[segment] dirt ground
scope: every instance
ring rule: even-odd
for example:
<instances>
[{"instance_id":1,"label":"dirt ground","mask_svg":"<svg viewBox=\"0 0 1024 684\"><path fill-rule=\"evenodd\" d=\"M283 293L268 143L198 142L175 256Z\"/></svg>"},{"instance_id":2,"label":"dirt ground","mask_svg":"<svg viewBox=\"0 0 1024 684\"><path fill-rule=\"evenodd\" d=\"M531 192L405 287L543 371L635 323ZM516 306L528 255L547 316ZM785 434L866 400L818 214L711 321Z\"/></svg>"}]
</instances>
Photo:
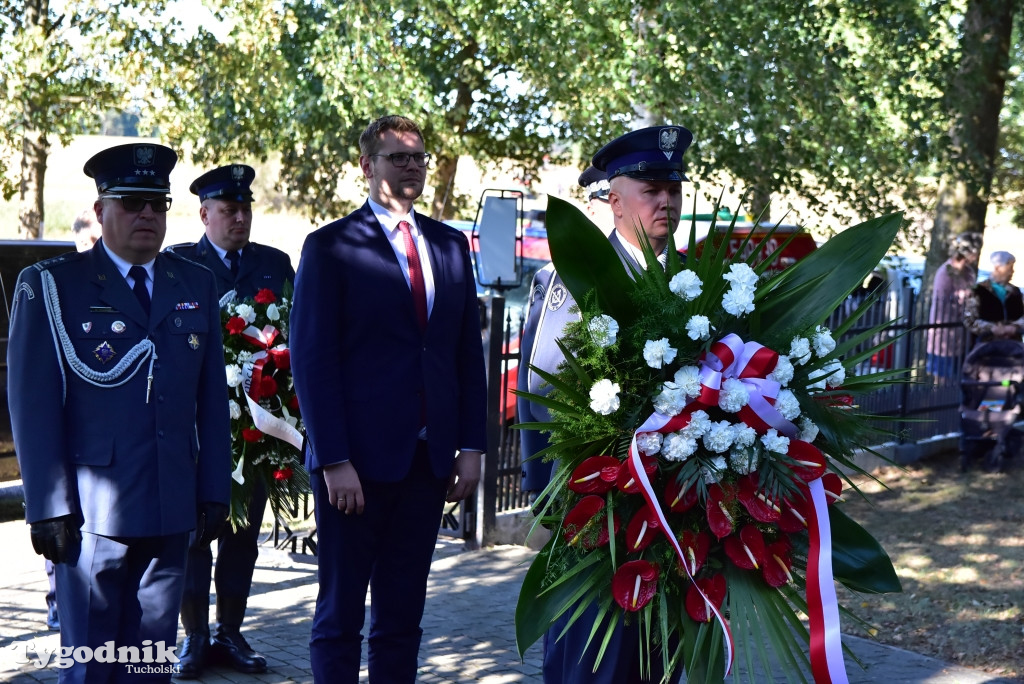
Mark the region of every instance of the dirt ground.
<instances>
[{"instance_id":1,"label":"dirt ground","mask_svg":"<svg viewBox=\"0 0 1024 684\"><path fill-rule=\"evenodd\" d=\"M903 594L855 595L841 588L840 601L875 627L859 629L856 622L844 618L844 631L874 638L881 642L1006 677L1024 678L1024 464L1020 456L1008 462L1003 473L989 473L977 465L961 474L958 452L950 452L904 468L886 467L875 473L888 489L873 482L861 483L866 500L847 490L845 511L868 529L890 554L903 586Z\"/></svg>"}]
</instances>

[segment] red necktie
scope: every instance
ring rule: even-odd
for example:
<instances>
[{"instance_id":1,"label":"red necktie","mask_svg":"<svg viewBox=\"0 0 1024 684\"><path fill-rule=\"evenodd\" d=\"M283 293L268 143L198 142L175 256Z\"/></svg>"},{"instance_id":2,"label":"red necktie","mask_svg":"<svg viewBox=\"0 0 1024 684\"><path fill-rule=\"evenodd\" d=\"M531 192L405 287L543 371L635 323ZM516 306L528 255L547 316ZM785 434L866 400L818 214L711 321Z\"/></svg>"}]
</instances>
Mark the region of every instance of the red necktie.
<instances>
[{"instance_id":1,"label":"red necktie","mask_svg":"<svg viewBox=\"0 0 1024 684\"><path fill-rule=\"evenodd\" d=\"M398 227L404 236L406 254L408 263L408 273L417 319L422 333L426 329L428 316L427 311L427 305L426 288L420 259L414 238L411 234L411 225L405 221L400 221Z\"/></svg>"}]
</instances>

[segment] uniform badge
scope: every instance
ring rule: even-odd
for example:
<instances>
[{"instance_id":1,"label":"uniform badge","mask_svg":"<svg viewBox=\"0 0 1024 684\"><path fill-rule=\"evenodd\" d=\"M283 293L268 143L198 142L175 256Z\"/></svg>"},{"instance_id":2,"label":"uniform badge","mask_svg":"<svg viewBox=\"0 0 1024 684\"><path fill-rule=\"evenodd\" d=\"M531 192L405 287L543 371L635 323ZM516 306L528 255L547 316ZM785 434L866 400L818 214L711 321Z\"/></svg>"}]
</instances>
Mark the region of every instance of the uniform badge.
<instances>
[{"instance_id":1,"label":"uniform badge","mask_svg":"<svg viewBox=\"0 0 1024 684\"><path fill-rule=\"evenodd\" d=\"M93 352L96 358L102 363L107 363L116 355L116 351L111 347L107 341L104 341L95 348Z\"/></svg>"},{"instance_id":2,"label":"uniform badge","mask_svg":"<svg viewBox=\"0 0 1024 684\"><path fill-rule=\"evenodd\" d=\"M195 333L191 333L188 338L188 344L193 350L197 350L200 345L198 337Z\"/></svg>"},{"instance_id":3,"label":"uniform badge","mask_svg":"<svg viewBox=\"0 0 1024 684\"><path fill-rule=\"evenodd\" d=\"M179 327L179 329L182 325L182 321L180 317L175 317L174 322L175 327Z\"/></svg>"},{"instance_id":4,"label":"uniform badge","mask_svg":"<svg viewBox=\"0 0 1024 684\"><path fill-rule=\"evenodd\" d=\"M200 307L198 302L180 302L175 305L175 310L181 311L182 310L198 310Z\"/></svg>"},{"instance_id":5,"label":"uniform badge","mask_svg":"<svg viewBox=\"0 0 1024 684\"><path fill-rule=\"evenodd\" d=\"M671 159L677 147L679 133L679 129L675 128L665 128L660 132L659 141L659 148L667 158L665 159Z\"/></svg>"},{"instance_id":6,"label":"uniform badge","mask_svg":"<svg viewBox=\"0 0 1024 684\"><path fill-rule=\"evenodd\" d=\"M111 331L118 334L123 333L126 329L126 324L122 321L118 320L111 323Z\"/></svg>"},{"instance_id":7,"label":"uniform badge","mask_svg":"<svg viewBox=\"0 0 1024 684\"><path fill-rule=\"evenodd\" d=\"M231 171L232 177L236 184L241 182L244 178L245 174L245 168L240 165L232 165Z\"/></svg>"},{"instance_id":8,"label":"uniform badge","mask_svg":"<svg viewBox=\"0 0 1024 684\"><path fill-rule=\"evenodd\" d=\"M89 333L91 331L92 327L92 322L85 322L80 325L85 333Z\"/></svg>"},{"instance_id":9,"label":"uniform badge","mask_svg":"<svg viewBox=\"0 0 1024 684\"><path fill-rule=\"evenodd\" d=\"M149 145L136 145L134 148L134 160L136 165L141 166L149 166L153 164L155 157L155 149Z\"/></svg>"},{"instance_id":10,"label":"uniform badge","mask_svg":"<svg viewBox=\"0 0 1024 684\"><path fill-rule=\"evenodd\" d=\"M560 283L552 288L550 297L548 303L548 309L551 311L557 311L566 302L568 295L566 288Z\"/></svg>"}]
</instances>

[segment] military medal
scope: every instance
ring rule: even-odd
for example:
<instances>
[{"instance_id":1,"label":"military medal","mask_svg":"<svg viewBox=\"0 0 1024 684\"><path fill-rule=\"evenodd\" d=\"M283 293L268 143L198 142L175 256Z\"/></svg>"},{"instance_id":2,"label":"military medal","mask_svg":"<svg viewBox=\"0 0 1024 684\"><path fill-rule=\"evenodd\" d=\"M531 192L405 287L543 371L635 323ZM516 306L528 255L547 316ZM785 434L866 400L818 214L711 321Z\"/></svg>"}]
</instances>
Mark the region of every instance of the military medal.
<instances>
[{"instance_id":1,"label":"military medal","mask_svg":"<svg viewBox=\"0 0 1024 684\"><path fill-rule=\"evenodd\" d=\"M195 333L191 333L188 338L188 344L193 350L197 350L200 345L198 337Z\"/></svg>"},{"instance_id":2,"label":"military medal","mask_svg":"<svg viewBox=\"0 0 1024 684\"><path fill-rule=\"evenodd\" d=\"M123 321L114 321L111 325L111 331L118 334L123 333L126 329L126 325Z\"/></svg>"},{"instance_id":3,"label":"military medal","mask_svg":"<svg viewBox=\"0 0 1024 684\"><path fill-rule=\"evenodd\" d=\"M111 347L107 341L104 341L95 348L93 352L96 358L102 363L107 363L116 355L116 351Z\"/></svg>"},{"instance_id":4,"label":"military medal","mask_svg":"<svg viewBox=\"0 0 1024 684\"><path fill-rule=\"evenodd\" d=\"M84 322L81 327L85 333L89 333L90 332L92 327L92 323L90 322Z\"/></svg>"}]
</instances>

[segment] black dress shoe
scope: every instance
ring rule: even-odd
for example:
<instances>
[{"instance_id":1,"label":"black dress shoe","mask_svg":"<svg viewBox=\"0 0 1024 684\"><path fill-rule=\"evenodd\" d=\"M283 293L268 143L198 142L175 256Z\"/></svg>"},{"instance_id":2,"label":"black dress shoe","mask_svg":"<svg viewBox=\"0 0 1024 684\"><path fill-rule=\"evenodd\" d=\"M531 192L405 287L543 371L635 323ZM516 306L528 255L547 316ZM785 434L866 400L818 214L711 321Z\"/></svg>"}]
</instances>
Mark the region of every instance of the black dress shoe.
<instances>
[{"instance_id":1,"label":"black dress shoe","mask_svg":"<svg viewBox=\"0 0 1024 684\"><path fill-rule=\"evenodd\" d=\"M209 633L197 632L188 632L186 636L181 649L177 671L174 676L180 679L195 679L200 676L207 663L210 647Z\"/></svg>"},{"instance_id":2,"label":"black dress shoe","mask_svg":"<svg viewBox=\"0 0 1024 684\"><path fill-rule=\"evenodd\" d=\"M218 628L211 640L211 656L219 662L227 664L237 671L250 674L266 672L267 668L266 659L261 655L253 651L239 631L222 628Z\"/></svg>"},{"instance_id":3,"label":"black dress shoe","mask_svg":"<svg viewBox=\"0 0 1024 684\"><path fill-rule=\"evenodd\" d=\"M52 631L60 631L60 623L57 609L57 605L55 601L52 602L48 601L46 623L48 628Z\"/></svg>"}]
</instances>

